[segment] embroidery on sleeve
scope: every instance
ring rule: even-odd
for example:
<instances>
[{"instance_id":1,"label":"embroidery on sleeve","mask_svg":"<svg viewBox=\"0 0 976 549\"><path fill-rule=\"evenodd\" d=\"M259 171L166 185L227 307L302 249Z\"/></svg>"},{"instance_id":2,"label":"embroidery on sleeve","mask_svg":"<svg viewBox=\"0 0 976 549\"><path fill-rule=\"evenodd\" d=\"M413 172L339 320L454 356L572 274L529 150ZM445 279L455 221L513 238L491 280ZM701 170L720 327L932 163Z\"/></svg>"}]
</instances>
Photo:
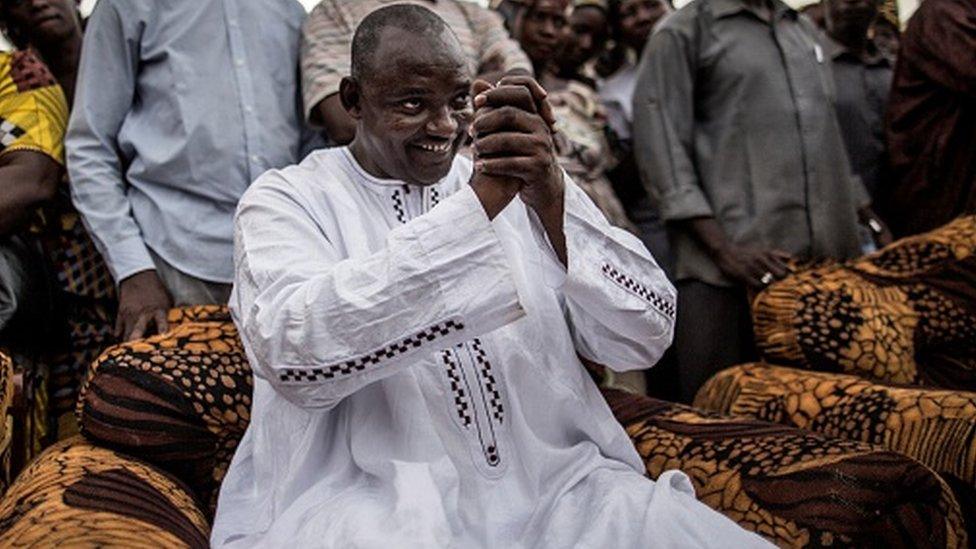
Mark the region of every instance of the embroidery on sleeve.
<instances>
[{"instance_id":1,"label":"embroidery on sleeve","mask_svg":"<svg viewBox=\"0 0 976 549\"><path fill-rule=\"evenodd\" d=\"M296 369L298 368L284 369L279 374L280 381L288 383L305 383L323 381L365 370L367 367L375 365L417 348L424 344L443 338L453 332L465 329L463 323L453 320L448 320L424 329L412 335L367 354L359 356L343 362L320 368Z\"/></svg>"},{"instance_id":2,"label":"embroidery on sleeve","mask_svg":"<svg viewBox=\"0 0 976 549\"><path fill-rule=\"evenodd\" d=\"M604 275L619 286L644 300L662 314L671 319L675 319L676 313L675 305L671 302L639 283L629 276L620 272L614 267L608 263L604 263L602 269Z\"/></svg>"}]
</instances>

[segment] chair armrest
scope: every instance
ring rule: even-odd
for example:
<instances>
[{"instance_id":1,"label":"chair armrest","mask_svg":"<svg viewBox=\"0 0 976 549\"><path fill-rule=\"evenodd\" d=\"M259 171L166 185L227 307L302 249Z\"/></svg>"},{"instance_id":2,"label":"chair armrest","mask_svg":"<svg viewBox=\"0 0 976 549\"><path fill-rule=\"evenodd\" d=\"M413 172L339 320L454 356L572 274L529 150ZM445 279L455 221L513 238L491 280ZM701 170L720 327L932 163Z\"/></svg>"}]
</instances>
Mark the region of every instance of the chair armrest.
<instances>
[{"instance_id":1,"label":"chair armrest","mask_svg":"<svg viewBox=\"0 0 976 549\"><path fill-rule=\"evenodd\" d=\"M882 450L861 442L832 439L809 431L755 420L728 417L641 396L609 391L607 397L615 414L633 440L651 478L656 480L665 470L678 469L690 476L700 500L743 526L782 546L823 545L965 547L968 540L959 504L943 479L922 464L898 453Z\"/></svg>"},{"instance_id":2,"label":"chair armrest","mask_svg":"<svg viewBox=\"0 0 976 549\"><path fill-rule=\"evenodd\" d=\"M209 528L203 512L186 487L176 479L142 462L93 445L78 436L50 447L25 469L0 502L0 546L7 547L180 547L203 548L208 546Z\"/></svg>"}]
</instances>

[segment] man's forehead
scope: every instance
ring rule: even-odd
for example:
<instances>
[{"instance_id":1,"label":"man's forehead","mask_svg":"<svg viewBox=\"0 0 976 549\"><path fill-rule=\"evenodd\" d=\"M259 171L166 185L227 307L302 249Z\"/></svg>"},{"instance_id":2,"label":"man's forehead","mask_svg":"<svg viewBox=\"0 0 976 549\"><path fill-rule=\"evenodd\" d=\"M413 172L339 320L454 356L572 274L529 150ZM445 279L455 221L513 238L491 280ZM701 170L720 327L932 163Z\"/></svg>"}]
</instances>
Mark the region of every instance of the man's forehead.
<instances>
[{"instance_id":1,"label":"man's forehead","mask_svg":"<svg viewBox=\"0 0 976 549\"><path fill-rule=\"evenodd\" d=\"M455 37L446 27L443 33L418 35L395 27L387 27L381 32L374 56L373 66L381 70L390 70L395 66L406 66L413 68L428 66L442 68L458 67L464 69L469 69L469 62Z\"/></svg>"},{"instance_id":2,"label":"man's forehead","mask_svg":"<svg viewBox=\"0 0 976 549\"><path fill-rule=\"evenodd\" d=\"M441 36L420 36L412 35L403 30L390 27L382 32L378 46L374 52L368 79L400 87L408 83L430 85L452 85L471 79L472 71L469 60L463 55L455 37L447 33Z\"/></svg>"}]
</instances>

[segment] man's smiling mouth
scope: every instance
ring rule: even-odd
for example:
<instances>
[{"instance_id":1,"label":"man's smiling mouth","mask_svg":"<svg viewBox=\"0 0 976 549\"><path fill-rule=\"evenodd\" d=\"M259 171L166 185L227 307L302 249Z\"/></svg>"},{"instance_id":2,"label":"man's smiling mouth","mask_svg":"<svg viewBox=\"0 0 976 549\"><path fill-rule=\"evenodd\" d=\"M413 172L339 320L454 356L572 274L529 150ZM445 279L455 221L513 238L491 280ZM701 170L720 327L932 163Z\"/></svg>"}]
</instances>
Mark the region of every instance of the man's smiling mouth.
<instances>
[{"instance_id":1,"label":"man's smiling mouth","mask_svg":"<svg viewBox=\"0 0 976 549\"><path fill-rule=\"evenodd\" d=\"M446 142L438 145L428 144L417 144L417 146L423 150L431 152L440 153L448 152L451 148L451 142Z\"/></svg>"}]
</instances>

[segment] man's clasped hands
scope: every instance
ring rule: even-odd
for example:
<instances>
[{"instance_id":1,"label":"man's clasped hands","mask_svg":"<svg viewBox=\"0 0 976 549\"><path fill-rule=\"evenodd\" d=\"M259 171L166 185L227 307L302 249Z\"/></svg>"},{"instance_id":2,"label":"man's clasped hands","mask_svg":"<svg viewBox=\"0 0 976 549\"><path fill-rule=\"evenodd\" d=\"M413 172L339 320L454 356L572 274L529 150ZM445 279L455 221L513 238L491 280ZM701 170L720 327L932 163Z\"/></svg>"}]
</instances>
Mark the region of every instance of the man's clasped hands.
<instances>
[{"instance_id":1,"label":"man's clasped hands","mask_svg":"<svg viewBox=\"0 0 976 549\"><path fill-rule=\"evenodd\" d=\"M471 183L489 218L493 219L517 195L539 218L560 261L566 265L565 237L562 230L565 186L552 135L555 118L545 90L533 78L526 76L506 76L493 85L483 80L476 80L472 87L475 115L469 128L474 155L474 172Z\"/></svg>"}]
</instances>

